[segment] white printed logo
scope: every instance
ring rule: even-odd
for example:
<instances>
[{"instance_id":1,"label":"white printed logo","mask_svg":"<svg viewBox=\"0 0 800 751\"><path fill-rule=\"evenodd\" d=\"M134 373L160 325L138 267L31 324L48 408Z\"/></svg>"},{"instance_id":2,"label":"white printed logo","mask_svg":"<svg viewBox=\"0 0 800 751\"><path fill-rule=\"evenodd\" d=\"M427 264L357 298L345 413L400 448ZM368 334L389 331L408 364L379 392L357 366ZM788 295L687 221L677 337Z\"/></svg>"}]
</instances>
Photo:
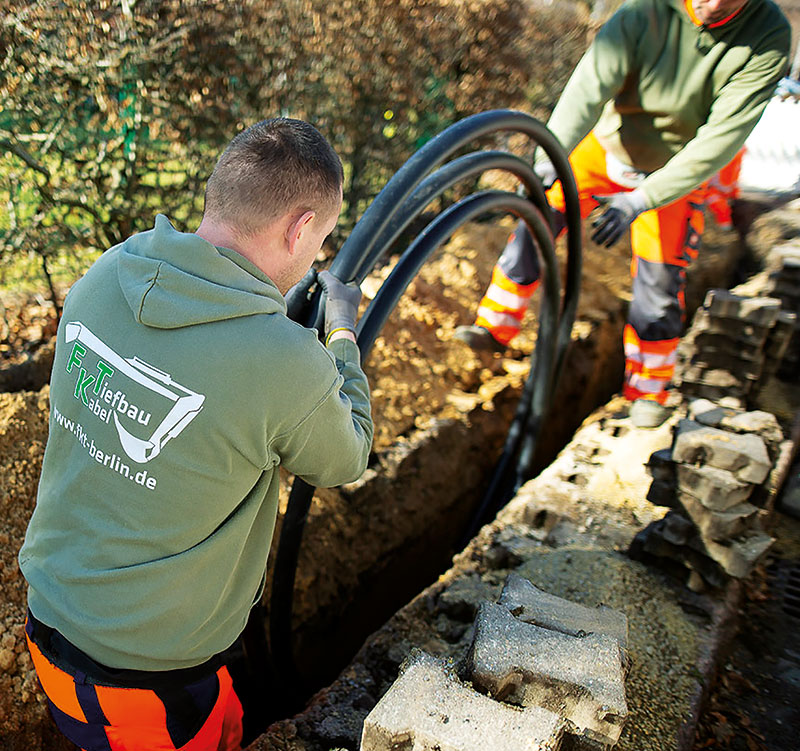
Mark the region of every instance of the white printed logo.
<instances>
[{"instance_id":1,"label":"white printed logo","mask_svg":"<svg viewBox=\"0 0 800 751\"><path fill-rule=\"evenodd\" d=\"M79 367L74 396L103 421L108 423L112 415L122 448L131 460L140 464L148 462L157 456L168 441L179 435L201 410L205 397L175 382L169 374L135 357L123 358L96 336L83 324L77 321L66 324L65 331L66 342L74 342L66 367L68 373ZM108 385L115 373L120 373L151 392L166 398L174 404L147 439L137 437L123 425L121 418L128 418L137 424L147 426L153 413L133 401L127 393ZM89 349L99 358L94 373L83 366L83 359Z\"/></svg>"}]
</instances>

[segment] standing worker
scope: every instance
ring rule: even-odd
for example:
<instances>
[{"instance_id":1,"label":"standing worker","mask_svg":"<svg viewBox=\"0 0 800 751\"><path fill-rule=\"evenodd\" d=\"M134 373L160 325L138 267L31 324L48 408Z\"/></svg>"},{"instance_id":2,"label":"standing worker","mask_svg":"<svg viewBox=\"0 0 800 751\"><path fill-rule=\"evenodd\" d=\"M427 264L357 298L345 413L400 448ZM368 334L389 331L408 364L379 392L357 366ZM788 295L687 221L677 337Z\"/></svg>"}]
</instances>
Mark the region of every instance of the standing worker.
<instances>
[{"instance_id":1,"label":"standing worker","mask_svg":"<svg viewBox=\"0 0 800 751\"><path fill-rule=\"evenodd\" d=\"M366 467L373 432L368 389L353 331L361 290L322 271L318 279L327 295L324 347L315 333L288 319L283 294L305 274L337 220L342 204L342 165L331 146L314 127L302 121L282 118L260 122L236 136L221 156L206 186L203 220L195 233L178 233L163 214L156 217L154 229L137 234L103 254L67 296L58 335L52 377L49 433L36 505L18 560L29 585L27 634L34 664L57 726L76 746L91 751L231 750L241 748L242 709L225 662L264 586L267 555L278 510L279 466L317 486L334 486L357 479Z\"/></svg>"},{"instance_id":2,"label":"standing worker","mask_svg":"<svg viewBox=\"0 0 800 751\"><path fill-rule=\"evenodd\" d=\"M686 267L696 257L703 228L703 184L733 160L760 117L786 69L790 45L790 25L772 0L628 0L602 27L571 76L547 124L569 155L578 188L581 217L586 218L598 205L603 212L593 223L593 241L609 248L631 228L633 293L624 338L626 368L623 395L633 402L629 415L636 426L653 428L667 419L666 388L673 374L676 348L684 323ZM492 282L480 305L475 325L459 327L455 335L477 349L503 350L519 330L520 321L539 280L538 259L528 229L520 222L493 271ZM552 164L539 152L535 164L555 213L556 235L564 230L564 198Z\"/></svg>"}]
</instances>

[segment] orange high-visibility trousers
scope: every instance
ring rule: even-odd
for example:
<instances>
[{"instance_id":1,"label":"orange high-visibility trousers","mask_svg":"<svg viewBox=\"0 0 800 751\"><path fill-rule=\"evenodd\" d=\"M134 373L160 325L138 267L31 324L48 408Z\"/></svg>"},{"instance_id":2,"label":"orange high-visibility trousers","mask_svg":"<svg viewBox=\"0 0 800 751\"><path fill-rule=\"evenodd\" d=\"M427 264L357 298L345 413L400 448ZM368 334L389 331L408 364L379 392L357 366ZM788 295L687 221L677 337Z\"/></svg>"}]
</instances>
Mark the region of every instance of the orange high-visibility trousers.
<instances>
[{"instance_id":1,"label":"orange high-visibility trousers","mask_svg":"<svg viewBox=\"0 0 800 751\"><path fill-rule=\"evenodd\" d=\"M238 751L241 747L243 710L232 684L231 676L225 666L186 685L171 685L152 689L102 685L95 682L79 670L56 665L33 640L32 624L29 618L26 628L28 646L38 678L48 701L50 712L59 730L83 751Z\"/></svg>"},{"instance_id":2,"label":"orange high-visibility trousers","mask_svg":"<svg viewBox=\"0 0 800 751\"><path fill-rule=\"evenodd\" d=\"M732 228L731 201L739 197L739 179L742 160L745 151L743 147L728 165L722 168L706 185L705 204L719 226L726 228Z\"/></svg>"},{"instance_id":3,"label":"orange high-visibility trousers","mask_svg":"<svg viewBox=\"0 0 800 751\"><path fill-rule=\"evenodd\" d=\"M623 392L628 399L645 398L665 402L666 387L674 371L676 348L684 325L686 268L697 255L704 224L702 209L703 189L698 189L666 206L642 213L631 225L633 295L624 334L626 368ZM581 217L585 218L599 205L592 195L632 191L608 177L605 151L592 132L571 153L570 162L577 184ZM513 330L512 319L502 319L503 327L497 332L490 317L479 316L475 323L487 328L503 343L510 341L520 328ZM493 271L493 282L480 305L493 311L496 321L504 313L503 300L496 297L493 290L496 275ZM563 193L557 182L548 192L548 200L554 209L563 212L565 208ZM514 284L514 274L505 274L504 268L514 268L514 259L507 259L510 243L496 265L495 272L502 273ZM520 288L532 289L539 282L526 277L513 293L520 296ZM522 319L518 306L511 311L516 320ZM532 247L517 240L515 247L522 249ZM519 235L522 227L518 227L514 235Z\"/></svg>"},{"instance_id":4,"label":"orange high-visibility trousers","mask_svg":"<svg viewBox=\"0 0 800 751\"><path fill-rule=\"evenodd\" d=\"M529 233L521 221L516 230L509 238L505 250L493 269L491 282L479 305L475 324L489 329L497 341L506 345L519 333L521 322L531 298L539 284L538 256ZM526 278L532 281L526 282Z\"/></svg>"}]
</instances>

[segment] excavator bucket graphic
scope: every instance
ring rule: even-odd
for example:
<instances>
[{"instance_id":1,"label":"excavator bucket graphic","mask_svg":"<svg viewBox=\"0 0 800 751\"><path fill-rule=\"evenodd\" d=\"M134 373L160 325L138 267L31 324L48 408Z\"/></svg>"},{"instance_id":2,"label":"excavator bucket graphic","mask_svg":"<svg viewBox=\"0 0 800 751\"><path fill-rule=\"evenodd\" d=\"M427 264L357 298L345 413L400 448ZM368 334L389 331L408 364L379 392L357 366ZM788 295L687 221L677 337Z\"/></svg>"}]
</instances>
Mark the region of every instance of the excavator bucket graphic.
<instances>
[{"instance_id":1,"label":"excavator bucket graphic","mask_svg":"<svg viewBox=\"0 0 800 751\"><path fill-rule=\"evenodd\" d=\"M141 439L130 433L122 424L117 413L113 415L120 442L124 451L131 460L138 463L146 463L158 455L169 440L179 435L201 410L206 396L192 391L174 381L169 374L143 361L137 357L125 358L119 355L95 335L81 322L69 322L64 329L66 342L78 341L115 369L143 387L175 403L148 439Z\"/></svg>"}]
</instances>

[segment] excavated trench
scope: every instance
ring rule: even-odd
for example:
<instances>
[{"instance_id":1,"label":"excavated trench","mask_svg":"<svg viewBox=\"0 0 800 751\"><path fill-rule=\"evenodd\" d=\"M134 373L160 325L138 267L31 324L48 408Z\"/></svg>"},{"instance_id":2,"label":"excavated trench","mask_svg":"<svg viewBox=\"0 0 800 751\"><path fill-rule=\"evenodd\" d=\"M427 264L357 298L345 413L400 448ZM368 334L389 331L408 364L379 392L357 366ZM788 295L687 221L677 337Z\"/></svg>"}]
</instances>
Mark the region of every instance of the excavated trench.
<instances>
[{"instance_id":1,"label":"excavated trench","mask_svg":"<svg viewBox=\"0 0 800 751\"><path fill-rule=\"evenodd\" d=\"M476 354L451 338L456 326L469 321L512 224L507 221L467 225L424 266L394 311L365 364L372 388L376 435L369 469L359 481L339 489L317 491L306 525L296 579L293 628L295 658L306 694L330 682L351 659L366 637L449 566L458 541L481 498L500 450L527 373L528 356L534 345L535 315L529 312L523 332L506 355ZM0 749L67 749L52 729L23 643L24 585L15 561L32 506L47 430L48 390L0 395L0 504L2 511L0 575L4 587L0 610ZM590 246L586 249L581 297L568 357L534 463L543 468L567 441L586 415L619 389L622 371L621 333L629 294L629 246L609 250ZM707 287L728 285L739 267L743 250L735 233L709 230L704 253L690 275L689 308L697 307ZM363 285L366 297L373 295L387 270L368 276ZM262 723L279 717L260 717Z\"/></svg>"}]
</instances>

